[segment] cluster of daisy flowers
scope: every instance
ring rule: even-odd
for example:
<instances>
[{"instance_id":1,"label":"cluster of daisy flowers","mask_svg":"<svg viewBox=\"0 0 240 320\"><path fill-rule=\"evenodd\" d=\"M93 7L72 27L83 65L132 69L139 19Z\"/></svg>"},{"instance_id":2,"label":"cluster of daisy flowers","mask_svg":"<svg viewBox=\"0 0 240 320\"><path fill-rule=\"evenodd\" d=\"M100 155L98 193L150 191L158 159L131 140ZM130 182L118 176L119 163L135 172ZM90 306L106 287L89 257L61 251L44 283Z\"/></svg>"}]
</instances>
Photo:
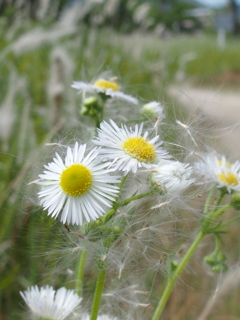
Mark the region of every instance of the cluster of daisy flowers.
<instances>
[{"instance_id":1,"label":"cluster of daisy flowers","mask_svg":"<svg viewBox=\"0 0 240 320\"><path fill-rule=\"evenodd\" d=\"M72 146L67 146L65 154L56 153L52 161L45 165L45 169L34 182L38 185L38 195L40 203L50 216L59 220L64 224L70 224L80 226L90 225L95 221L99 221L99 226L113 216L119 214L118 208L147 196L151 196L157 203L153 208L159 208L164 204L171 205L172 200L178 200L181 196L192 188L196 188L201 184L206 185L207 192L210 188L218 188L222 194L235 194L240 191L240 162L230 163L225 157L214 154L197 154L196 161L192 163L186 163L169 154L166 147L166 143L156 134L154 129L150 131L143 128L147 119L154 119L154 123L165 118L164 106L159 102L153 101L142 106L140 113L142 122L130 127L123 123L119 125L113 120L101 121L102 113L102 104L108 99L117 99L137 106L138 100L121 92L115 78L99 78L92 83L74 82L72 86L80 93L94 95L84 99L88 114L95 116L97 127L95 136L91 142L92 148L78 141ZM51 287L47 286L42 288L32 287L20 294L32 312L38 318L57 320L63 320L73 313L82 300L74 291L63 288L55 290ZM134 181L137 175L141 176L141 182L148 192L140 194L134 188L132 197L122 200L122 186L126 179ZM77 319L86 320L94 319L103 320L119 320L105 314L93 318L83 310ZM223 213L216 207L213 211L211 218ZM111 234L112 238L109 243L112 243L119 237ZM105 259L98 259L98 263L105 263ZM120 227L117 231L126 234ZM210 220L206 220L207 229ZM148 229L142 226L140 231ZM122 225L123 230L125 221ZM215 268L217 263L214 261Z\"/></svg>"},{"instance_id":2,"label":"cluster of daisy flowers","mask_svg":"<svg viewBox=\"0 0 240 320\"><path fill-rule=\"evenodd\" d=\"M201 178L214 184L219 188L225 188L227 192L240 191L239 182L240 163L238 161L233 164L228 163L224 156L220 157L212 154L203 155L192 166L188 163L183 163L172 158L163 147L163 142L158 135L153 136L143 129L144 122L129 128L123 124L119 126L112 120L108 122L103 120L97 129L97 136L91 141L97 146L88 152L86 144L80 145L77 141L73 147L68 147L64 161L57 152L52 162L45 166L46 170L40 175L37 184L41 185L41 189L38 194L44 209L48 210L48 214L55 218L59 216L62 223L82 225L84 221L94 221L106 213L107 208L110 208L119 195L119 184L121 180L121 171L125 177L130 172L135 174L140 170L151 171L150 184L160 189L163 193L173 196L179 195ZM95 79L93 83L75 82L71 85L80 93L103 94L106 99L111 98L119 99L134 104L138 103L137 99L127 95L120 91L120 87L116 81L116 78L107 76ZM164 106L159 102L153 101L143 105L141 111L143 116L160 119L165 119Z\"/></svg>"},{"instance_id":3,"label":"cluster of daisy flowers","mask_svg":"<svg viewBox=\"0 0 240 320\"><path fill-rule=\"evenodd\" d=\"M59 216L62 223L82 225L84 221L94 221L106 213L107 208L111 208L112 204L119 195L119 186L122 171L124 176L131 172L135 174L140 170L151 172L151 182L153 186L161 189L163 193L173 196L179 195L195 183L196 179L211 182L219 188L226 188L227 192L240 191L240 165L238 161L232 164L226 161L224 155L220 158L215 155L203 155L200 161L194 163L194 168L187 163L183 163L172 159L166 150L161 147L163 143L157 135L149 139L149 131L143 132L143 123L129 129L124 124L120 127L112 120L108 122L104 121L100 124L97 137L92 141L98 146L86 153L86 144L80 145L77 141L73 148L68 147L64 161L57 152L56 156L50 164L45 165L46 170L39 175L39 179L36 183L42 186L38 194L44 209L48 210L48 214L55 218Z\"/></svg>"},{"instance_id":4,"label":"cluster of daisy flowers","mask_svg":"<svg viewBox=\"0 0 240 320\"><path fill-rule=\"evenodd\" d=\"M38 194L44 209L48 210L48 214L55 218L60 216L61 222L71 224L82 225L84 221L90 222L100 217L106 213L107 208L110 208L118 196L121 171L123 176L131 172L135 174L140 170L151 172L151 180L153 185L158 187L170 195L176 192L181 192L187 189L194 181L192 177L192 168L187 164L172 160L166 150L162 148L163 142L156 136L150 138L148 131L143 132L143 123L132 128L127 128L124 124L120 127L112 120L109 122L103 121L100 125L97 136L93 141L97 146L87 154L86 149L86 144L82 145L76 142L73 148L68 147L66 156L64 161L57 152L53 161L46 165L44 173L39 175L40 179L36 182L41 188Z\"/></svg>"}]
</instances>

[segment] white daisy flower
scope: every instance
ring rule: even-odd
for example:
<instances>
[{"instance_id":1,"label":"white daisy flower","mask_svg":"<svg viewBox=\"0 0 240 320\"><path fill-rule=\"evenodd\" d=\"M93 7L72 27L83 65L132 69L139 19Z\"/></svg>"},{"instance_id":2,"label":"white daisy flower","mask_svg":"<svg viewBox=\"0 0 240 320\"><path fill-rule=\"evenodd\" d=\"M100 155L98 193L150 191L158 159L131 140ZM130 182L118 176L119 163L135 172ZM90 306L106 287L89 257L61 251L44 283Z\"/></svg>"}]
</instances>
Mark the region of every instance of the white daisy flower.
<instances>
[{"instance_id":1,"label":"white daisy flower","mask_svg":"<svg viewBox=\"0 0 240 320\"><path fill-rule=\"evenodd\" d=\"M97 320L118 320L118 318L117 317L113 317L108 315L98 315L97 318ZM89 314L85 314L79 319L82 320L90 320L90 316Z\"/></svg>"},{"instance_id":2,"label":"white daisy flower","mask_svg":"<svg viewBox=\"0 0 240 320\"><path fill-rule=\"evenodd\" d=\"M240 192L240 164L239 160L234 163L227 162L225 155L220 158L213 154L212 154L202 156L203 162L197 162L194 167L197 173L202 176L202 178L206 181L212 182L216 183L217 187L221 188L225 187L229 193L232 191Z\"/></svg>"},{"instance_id":3,"label":"white daisy flower","mask_svg":"<svg viewBox=\"0 0 240 320\"><path fill-rule=\"evenodd\" d=\"M164 109L163 105L159 102L155 101L153 101L148 103L144 105L143 104L142 110L142 114L147 117L157 117L161 119L163 119L165 118Z\"/></svg>"},{"instance_id":4,"label":"white daisy flower","mask_svg":"<svg viewBox=\"0 0 240 320\"><path fill-rule=\"evenodd\" d=\"M83 221L95 220L104 214L106 207L111 207L111 202L115 200L115 197L119 191L117 186L111 185L119 182L118 177L108 175L109 170L105 169L108 163L100 164L98 156L99 150L93 149L84 159L84 155L86 148L86 144L79 146L77 142L72 150L69 146L64 163L58 153L52 162L44 167L48 170L38 176L42 179L36 183L44 186L38 194L41 200L44 209L48 209L48 214L55 218L61 213L60 220L64 223L70 223L78 225L82 225Z\"/></svg>"},{"instance_id":5,"label":"white daisy flower","mask_svg":"<svg viewBox=\"0 0 240 320\"><path fill-rule=\"evenodd\" d=\"M143 126L143 122L140 126L136 125L134 130L130 129L123 125L119 128L114 121L110 120L111 125L104 121L100 125L100 129L98 129L98 137L93 142L97 145L101 146L100 153L103 157L113 161L111 166L115 170L120 170L125 171L126 174L131 171L135 173L141 167L150 168L152 164L157 163L162 159L169 158L166 151L159 147L162 143L157 135L153 139L148 139L148 132L145 132L142 137Z\"/></svg>"},{"instance_id":6,"label":"white daisy flower","mask_svg":"<svg viewBox=\"0 0 240 320\"><path fill-rule=\"evenodd\" d=\"M76 89L81 93L86 92L94 94L95 93L103 93L107 96L128 102L136 105L138 103L137 99L120 91L119 85L115 82L116 81L103 79L100 78L93 83L79 82L75 81L71 86L71 87Z\"/></svg>"},{"instance_id":7,"label":"white daisy flower","mask_svg":"<svg viewBox=\"0 0 240 320\"><path fill-rule=\"evenodd\" d=\"M196 179L191 178L193 170L189 165L190 164L185 164L178 161L169 161L165 163L159 163L153 170L152 179L152 183L162 189L166 193L170 195L178 195L187 189Z\"/></svg>"},{"instance_id":8,"label":"white daisy flower","mask_svg":"<svg viewBox=\"0 0 240 320\"><path fill-rule=\"evenodd\" d=\"M28 288L28 290L20 293L25 302L28 306L32 312L34 314L42 319L55 320L62 320L69 316L77 306L78 306L82 299L76 294L75 294L73 290L68 290L63 287L57 290L55 290L51 287L47 285L47 286L39 288L36 286Z\"/></svg>"}]
</instances>

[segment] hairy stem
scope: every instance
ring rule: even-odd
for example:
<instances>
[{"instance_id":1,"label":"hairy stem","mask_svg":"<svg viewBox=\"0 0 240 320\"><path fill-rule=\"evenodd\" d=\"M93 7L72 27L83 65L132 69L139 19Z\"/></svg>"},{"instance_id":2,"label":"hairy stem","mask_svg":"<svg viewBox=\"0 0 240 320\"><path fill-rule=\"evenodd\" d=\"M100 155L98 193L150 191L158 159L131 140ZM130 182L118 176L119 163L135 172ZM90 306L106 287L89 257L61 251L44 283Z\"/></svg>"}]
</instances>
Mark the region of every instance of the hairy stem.
<instances>
[{"instance_id":1,"label":"hairy stem","mask_svg":"<svg viewBox=\"0 0 240 320\"><path fill-rule=\"evenodd\" d=\"M220 196L219 197L215 205L214 212L217 210L224 197L226 194L226 192L221 190Z\"/></svg>"},{"instance_id":2,"label":"hairy stem","mask_svg":"<svg viewBox=\"0 0 240 320\"><path fill-rule=\"evenodd\" d=\"M223 207L217 210L216 210L211 214L210 215L210 219L212 219L212 220L223 214L228 209L232 207L230 206L232 205L228 204Z\"/></svg>"},{"instance_id":3,"label":"hairy stem","mask_svg":"<svg viewBox=\"0 0 240 320\"><path fill-rule=\"evenodd\" d=\"M124 176L123 176L121 180L121 181L118 186L120 190L120 192L122 188L127 179L128 175Z\"/></svg>"},{"instance_id":4,"label":"hairy stem","mask_svg":"<svg viewBox=\"0 0 240 320\"><path fill-rule=\"evenodd\" d=\"M209 206L212 198L215 191L215 188L212 188L210 192L209 193L209 194L205 203L203 214L204 215L206 215L208 211Z\"/></svg>"},{"instance_id":5,"label":"hairy stem","mask_svg":"<svg viewBox=\"0 0 240 320\"><path fill-rule=\"evenodd\" d=\"M97 318L100 305L102 294L103 289L105 280L106 272L105 268L104 270L99 270L98 280L97 281L94 297L91 314L91 316L90 320L96 320Z\"/></svg>"},{"instance_id":6,"label":"hairy stem","mask_svg":"<svg viewBox=\"0 0 240 320\"><path fill-rule=\"evenodd\" d=\"M80 258L78 262L77 269L77 274L76 285L75 289L77 294L80 296L82 296L83 287L83 283L84 269L86 258L87 252L88 251L84 249L84 251L83 249L80 255Z\"/></svg>"},{"instance_id":7,"label":"hairy stem","mask_svg":"<svg viewBox=\"0 0 240 320\"><path fill-rule=\"evenodd\" d=\"M212 213L209 214L209 207L212 197L214 193L214 189L212 189L209 194L205 204L204 211L202 216L201 225L201 230L192 244L186 253L182 260L173 273L169 278L167 285L164 291L157 307L153 316L152 320L159 320L159 319L171 293L176 282L179 276L193 254L201 241L206 234L209 233L209 228L210 224L214 221L214 219L223 214L227 209L231 207L230 204L228 204L220 208L218 208L225 194L224 192L221 192L214 209Z\"/></svg>"},{"instance_id":8,"label":"hairy stem","mask_svg":"<svg viewBox=\"0 0 240 320\"><path fill-rule=\"evenodd\" d=\"M163 293L158 305L156 309L153 317L152 320L159 320L159 319L171 293L174 286L179 276L187 263L191 257L201 241L205 234L203 231L200 231L196 238L188 250L180 263L174 272L170 277L166 287Z\"/></svg>"},{"instance_id":9,"label":"hairy stem","mask_svg":"<svg viewBox=\"0 0 240 320\"><path fill-rule=\"evenodd\" d=\"M152 191L145 193L134 196L131 197L127 199L122 201L121 203L120 201L119 207L121 207L125 206L131 202L145 197L150 196L153 194L153 191Z\"/></svg>"}]
</instances>

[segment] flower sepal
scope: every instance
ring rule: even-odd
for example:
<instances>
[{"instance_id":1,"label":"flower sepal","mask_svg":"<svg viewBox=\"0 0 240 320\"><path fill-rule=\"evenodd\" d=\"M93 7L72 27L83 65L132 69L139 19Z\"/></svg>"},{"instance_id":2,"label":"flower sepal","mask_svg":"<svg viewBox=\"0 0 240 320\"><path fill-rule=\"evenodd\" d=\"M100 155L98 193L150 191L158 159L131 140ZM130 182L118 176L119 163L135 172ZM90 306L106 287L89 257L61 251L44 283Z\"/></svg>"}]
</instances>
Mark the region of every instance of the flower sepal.
<instances>
[{"instance_id":1,"label":"flower sepal","mask_svg":"<svg viewBox=\"0 0 240 320\"><path fill-rule=\"evenodd\" d=\"M220 192L224 195L229 194L231 194L235 191L233 190L228 190L228 188L224 186L224 187L219 188Z\"/></svg>"},{"instance_id":2,"label":"flower sepal","mask_svg":"<svg viewBox=\"0 0 240 320\"><path fill-rule=\"evenodd\" d=\"M103 103L104 103L110 98L112 97L106 94L104 93L106 92L99 92L98 94L101 99L102 99Z\"/></svg>"}]
</instances>

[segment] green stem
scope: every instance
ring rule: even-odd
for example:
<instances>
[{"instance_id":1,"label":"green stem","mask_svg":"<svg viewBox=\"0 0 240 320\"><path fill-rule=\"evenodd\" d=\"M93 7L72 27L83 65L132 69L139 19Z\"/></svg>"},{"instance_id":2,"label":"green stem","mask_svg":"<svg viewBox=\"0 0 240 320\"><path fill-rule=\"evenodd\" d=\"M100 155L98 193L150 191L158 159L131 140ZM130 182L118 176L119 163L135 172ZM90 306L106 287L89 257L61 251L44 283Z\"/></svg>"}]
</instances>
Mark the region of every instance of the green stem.
<instances>
[{"instance_id":1,"label":"green stem","mask_svg":"<svg viewBox=\"0 0 240 320\"><path fill-rule=\"evenodd\" d=\"M110 209L105 215L100 218L99 217L99 221L101 221L101 224L104 224L111 219L116 212L117 206L115 203L115 207L114 209Z\"/></svg>"},{"instance_id":2,"label":"green stem","mask_svg":"<svg viewBox=\"0 0 240 320\"><path fill-rule=\"evenodd\" d=\"M214 220L216 218L224 213L227 209L231 208L231 206L232 205L228 204L223 207L220 208L212 213L208 216L202 216L206 218L204 219L202 219L201 224L202 231L206 233L212 233L212 232L215 228L216 227L210 228L209 227Z\"/></svg>"},{"instance_id":3,"label":"green stem","mask_svg":"<svg viewBox=\"0 0 240 320\"><path fill-rule=\"evenodd\" d=\"M216 203L214 210L214 212L217 210L222 200L226 193L225 191L221 191L220 195Z\"/></svg>"},{"instance_id":4,"label":"green stem","mask_svg":"<svg viewBox=\"0 0 240 320\"><path fill-rule=\"evenodd\" d=\"M209 205L212 197L214 193L215 188L213 188L210 192L207 199L204 207L204 211L201 220L201 226L203 231L207 233L209 232L207 230L208 228L215 218L224 213L230 206L230 204L227 205L218 209L219 206L222 200L226 193L226 192L221 190L219 197L215 205L214 209L209 209Z\"/></svg>"},{"instance_id":5,"label":"green stem","mask_svg":"<svg viewBox=\"0 0 240 320\"><path fill-rule=\"evenodd\" d=\"M92 307L91 316L90 320L96 320L97 318L100 305L102 294L103 289L106 275L106 270L104 269L105 270L100 270L99 273L97 282L95 291L93 303Z\"/></svg>"},{"instance_id":6,"label":"green stem","mask_svg":"<svg viewBox=\"0 0 240 320\"><path fill-rule=\"evenodd\" d=\"M106 223L109 219L111 219L114 214L115 214L118 207L119 207L119 203L115 202L113 202L112 207L113 208L109 210L101 219L102 219L102 223ZM124 184L127 179L127 175L123 177L122 178L118 186L119 187L119 191L121 190ZM118 195L117 198L119 197Z\"/></svg>"},{"instance_id":7,"label":"green stem","mask_svg":"<svg viewBox=\"0 0 240 320\"><path fill-rule=\"evenodd\" d=\"M230 206L232 205L228 204L223 207L217 210L216 210L209 216L210 220L212 220L221 215L228 209L232 207Z\"/></svg>"},{"instance_id":8,"label":"green stem","mask_svg":"<svg viewBox=\"0 0 240 320\"><path fill-rule=\"evenodd\" d=\"M228 223L221 224L221 228L226 227L230 225L236 221L240 219L240 217L235 217L237 218L234 218L227 222Z\"/></svg>"},{"instance_id":9,"label":"green stem","mask_svg":"<svg viewBox=\"0 0 240 320\"><path fill-rule=\"evenodd\" d=\"M101 123L98 118L97 120L96 118L95 123L95 130L96 136L98 134L97 129L101 128L100 127L100 123Z\"/></svg>"},{"instance_id":10,"label":"green stem","mask_svg":"<svg viewBox=\"0 0 240 320\"><path fill-rule=\"evenodd\" d=\"M219 252L221 248L221 239L219 235L217 234L215 234L215 252Z\"/></svg>"},{"instance_id":11,"label":"green stem","mask_svg":"<svg viewBox=\"0 0 240 320\"><path fill-rule=\"evenodd\" d=\"M84 269L86 259L87 251L88 250L83 249L81 253L80 258L78 262L77 269L77 274L76 285L75 289L77 294L80 296L82 296L83 287L83 283Z\"/></svg>"},{"instance_id":12,"label":"green stem","mask_svg":"<svg viewBox=\"0 0 240 320\"><path fill-rule=\"evenodd\" d=\"M134 196L127 199L121 202L120 201L119 207L125 206L131 202L135 200L137 200L145 197L150 196L153 194L153 191L151 191L146 193L145 193Z\"/></svg>"},{"instance_id":13,"label":"green stem","mask_svg":"<svg viewBox=\"0 0 240 320\"><path fill-rule=\"evenodd\" d=\"M206 215L207 214L210 202L215 191L215 188L212 188L210 192L209 193L209 194L205 203L203 214L204 215Z\"/></svg>"},{"instance_id":14,"label":"green stem","mask_svg":"<svg viewBox=\"0 0 240 320\"><path fill-rule=\"evenodd\" d=\"M121 180L121 181L118 186L120 190L121 190L124 184L127 179L128 175L124 176L123 176Z\"/></svg>"},{"instance_id":15,"label":"green stem","mask_svg":"<svg viewBox=\"0 0 240 320\"><path fill-rule=\"evenodd\" d=\"M170 277L167 285L163 293L158 305L156 309L153 317L152 320L159 320L159 319L171 293L176 281L187 263L198 246L205 234L203 231L200 231L198 235L190 247L180 263L173 274Z\"/></svg>"}]
</instances>

